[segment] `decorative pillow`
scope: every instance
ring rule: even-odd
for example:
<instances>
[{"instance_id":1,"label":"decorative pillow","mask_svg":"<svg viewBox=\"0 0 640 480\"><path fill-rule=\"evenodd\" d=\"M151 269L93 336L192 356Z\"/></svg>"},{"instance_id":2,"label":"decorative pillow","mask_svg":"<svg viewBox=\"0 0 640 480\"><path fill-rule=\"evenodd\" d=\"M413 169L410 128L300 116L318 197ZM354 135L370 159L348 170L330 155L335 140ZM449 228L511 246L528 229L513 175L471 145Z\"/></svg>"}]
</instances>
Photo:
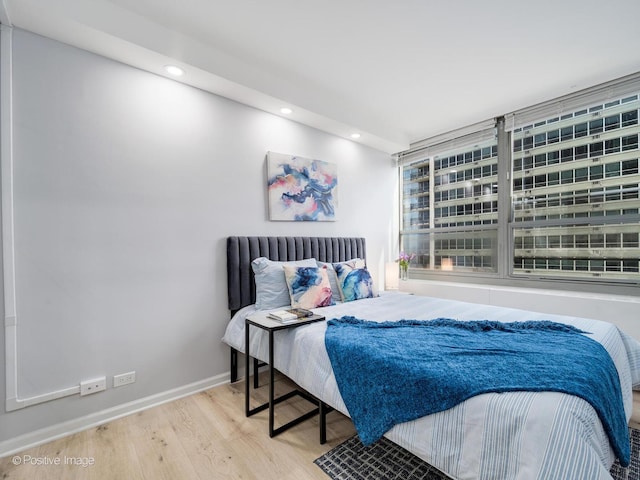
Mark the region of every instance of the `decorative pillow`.
<instances>
[{"instance_id":1,"label":"decorative pillow","mask_svg":"<svg viewBox=\"0 0 640 480\"><path fill-rule=\"evenodd\" d=\"M292 308L299 308L310 309L318 307L330 306L335 304L332 298L332 292L329 280L327 267L299 267L285 266L284 269L286 281L289 289Z\"/></svg>"},{"instance_id":2,"label":"decorative pillow","mask_svg":"<svg viewBox=\"0 0 640 480\"><path fill-rule=\"evenodd\" d=\"M256 307L260 310L264 310L276 308L289 305L290 301L289 291L287 286L283 269L284 265L317 267L317 261L313 258L296 261L287 262L275 261L270 260L265 257L260 257L253 260L251 265L255 275L256 293Z\"/></svg>"},{"instance_id":3,"label":"decorative pillow","mask_svg":"<svg viewBox=\"0 0 640 480\"><path fill-rule=\"evenodd\" d=\"M317 262L319 267L326 266L330 284L332 291L332 296L334 303L341 302L342 298L338 284L338 281L334 265L342 265L346 264L354 268L365 268L365 263L364 259L359 258L355 258L346 261L335 263Z\"/></svg>"},{"instance_id":4,"label":"decorative pillow","mask_svg":"<svg viewBox=\"0 0 640 480\"><path fill-rule=\"evenodd\" d=\"M374 297L373 288L373 282L369 272L366 268L354 268L348 263L343 264L334 264L334 268L337 276L338 282L343 301L347 302L361 299Z\"/></svg>"}]
</instances>

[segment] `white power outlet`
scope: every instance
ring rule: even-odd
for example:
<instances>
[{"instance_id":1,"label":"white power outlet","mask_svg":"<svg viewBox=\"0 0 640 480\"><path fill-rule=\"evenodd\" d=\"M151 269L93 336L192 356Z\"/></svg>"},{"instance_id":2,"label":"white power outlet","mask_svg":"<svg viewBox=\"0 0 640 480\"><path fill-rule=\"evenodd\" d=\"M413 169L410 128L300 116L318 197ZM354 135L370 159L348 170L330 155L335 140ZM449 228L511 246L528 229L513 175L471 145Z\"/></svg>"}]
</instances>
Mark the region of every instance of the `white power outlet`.
<instances>
[{"instance_id":1,"label":"white power outlet","mask_svg":"<svg viewBox=\"0 0 640 480\"><path fill-rule=\"evenodd\" d=\"M129 384L136 382L135 374L135 370L131 372L125 373L118 375L113 376L113 386L114 388L123 386Z\"/></svg>"},{"instance_id":2,"label":"white power outlet","mask_svg":"<svg viewBox=\"0 0 640 480\"><path fill-rule=\"evenodd\" d=\"M80 387L80 395L82 396L91 394L106 390L106 377L103 376L92 380L81 382Z\"/></svg>"}]
</instances>

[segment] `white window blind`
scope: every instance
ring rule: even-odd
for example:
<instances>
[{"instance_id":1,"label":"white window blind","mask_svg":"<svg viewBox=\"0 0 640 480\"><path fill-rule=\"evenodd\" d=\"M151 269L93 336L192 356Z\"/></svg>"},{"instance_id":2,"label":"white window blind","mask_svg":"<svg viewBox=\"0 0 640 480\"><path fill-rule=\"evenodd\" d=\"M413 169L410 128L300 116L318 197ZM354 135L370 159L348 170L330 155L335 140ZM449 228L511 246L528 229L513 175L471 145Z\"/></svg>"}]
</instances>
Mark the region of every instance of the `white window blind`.
<instances>
[{"instance_id":1,"label":"white window blind","mask_svg":"<svg viewBox=\"0 0 640 480\"><path fill-rule=\"evenodd\" d=\"M555 99L513 112L505 114L505 130L511 131L539 121L543 119L559 117L588 105L608 102L640 91L640 72L634 74L565 96L559 99Z\"/></svg>"},{"instance_id":2,"label":"white window blind","mask_svg":"<svg viewBox=\"0 0 640 480\"><path fill-rule=\"evenodd\" d=\"M473 125L450 132L435 136L428 139L417 142L411 144L409 150L402 152L397 155L398 165L404 165L446 152L482 143L488 140L495 138L496 134L495 128L496 124L495 119L490 119Z\"/></svg>"}]
</instances>

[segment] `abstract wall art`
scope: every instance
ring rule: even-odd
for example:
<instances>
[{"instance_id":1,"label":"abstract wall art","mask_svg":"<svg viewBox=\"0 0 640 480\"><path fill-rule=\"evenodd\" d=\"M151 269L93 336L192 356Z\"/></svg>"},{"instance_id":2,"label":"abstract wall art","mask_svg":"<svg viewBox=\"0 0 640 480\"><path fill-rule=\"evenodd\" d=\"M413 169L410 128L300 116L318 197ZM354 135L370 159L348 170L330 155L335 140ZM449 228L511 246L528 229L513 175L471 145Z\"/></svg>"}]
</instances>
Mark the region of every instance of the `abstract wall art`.
<instances>
[{"instance_id":1,"label":"abstract wall art","mask_svg":"<svg viewBox=\"0 0 640 480\"><path fill-rule=\"evenodd\" d=\"M337 176L337 165L328 162L273 152L267 152L268 193L269 201L269 216L272 221L336 221L338 181Z\"/></svg>"}]
</instances>

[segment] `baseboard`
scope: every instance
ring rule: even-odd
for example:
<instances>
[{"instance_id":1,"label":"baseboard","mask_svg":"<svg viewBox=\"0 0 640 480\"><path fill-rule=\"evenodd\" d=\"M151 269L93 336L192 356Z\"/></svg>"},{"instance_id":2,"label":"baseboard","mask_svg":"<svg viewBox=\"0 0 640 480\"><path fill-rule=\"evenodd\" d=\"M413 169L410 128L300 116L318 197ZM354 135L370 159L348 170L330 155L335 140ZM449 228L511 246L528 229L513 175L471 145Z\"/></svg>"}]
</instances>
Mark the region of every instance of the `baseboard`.
<instances>
[{"instance_id":1,"label":"baseboard","mask_svg":"<svg viewBox=\"0 0 640 480\"><path fill-rule=\"evenodd\" d=\"M32 432L25 434L15 438L0 442L0 458L11 455L48 442L134 413L218 386L229 382L229 371L200 381L114 407L79 418L64 422Z\"/></svg>"}]
</instances>

